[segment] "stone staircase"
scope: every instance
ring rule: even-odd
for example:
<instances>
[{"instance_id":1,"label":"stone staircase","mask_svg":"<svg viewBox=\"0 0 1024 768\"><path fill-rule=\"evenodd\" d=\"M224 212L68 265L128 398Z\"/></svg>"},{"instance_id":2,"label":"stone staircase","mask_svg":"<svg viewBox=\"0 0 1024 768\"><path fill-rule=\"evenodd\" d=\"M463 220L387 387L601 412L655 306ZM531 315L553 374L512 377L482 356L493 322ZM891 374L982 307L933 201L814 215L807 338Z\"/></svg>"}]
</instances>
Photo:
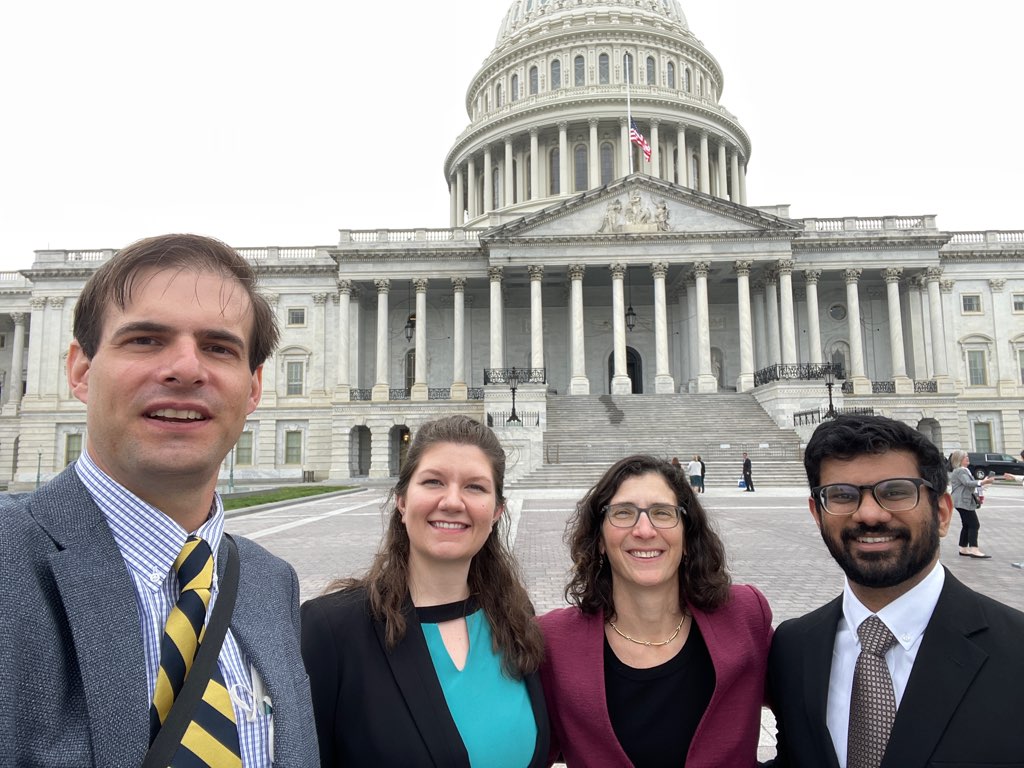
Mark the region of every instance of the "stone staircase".
<instances>
[{"instance_id":1,"label":"stone staircase","mask_svg":"<svg viewBox=\"0 0 1024 768\"><path fill-rule=\"evenodd\" d=\"M627 455L644 452L670 459L675 455L684 467L693 454L701 454L707 467L706 484L707 488L735 488L742 473L742 452L747 451L752 461L754 486L806 485L800 441L795 432L779 428L750 394L709 394L549 396L547 400L547 427L545 433L545 464L515 483L516 488L585 488L591 486L612 463Z\"/></svg>"}]
</instances>

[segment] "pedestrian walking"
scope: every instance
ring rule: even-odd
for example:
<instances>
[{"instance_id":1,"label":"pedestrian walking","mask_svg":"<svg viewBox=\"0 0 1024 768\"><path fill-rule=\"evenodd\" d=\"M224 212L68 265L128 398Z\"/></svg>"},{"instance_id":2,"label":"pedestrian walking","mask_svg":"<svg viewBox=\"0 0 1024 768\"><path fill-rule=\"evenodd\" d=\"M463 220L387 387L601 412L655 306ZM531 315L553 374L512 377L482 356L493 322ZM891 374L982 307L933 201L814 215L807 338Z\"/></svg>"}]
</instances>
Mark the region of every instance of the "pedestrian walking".
<instances>
[{"instance_id":1,"label":"pedestrian walking","mask_svg":"<svg viewBox=\"0 0 1024 768\"><path fill-rule=\"evenodd\" d=\"M743 461L742 470L745 492L754 492L754 487L752 479L752 464L747 452L743 452Z\"/></svg>"}]
</instances>

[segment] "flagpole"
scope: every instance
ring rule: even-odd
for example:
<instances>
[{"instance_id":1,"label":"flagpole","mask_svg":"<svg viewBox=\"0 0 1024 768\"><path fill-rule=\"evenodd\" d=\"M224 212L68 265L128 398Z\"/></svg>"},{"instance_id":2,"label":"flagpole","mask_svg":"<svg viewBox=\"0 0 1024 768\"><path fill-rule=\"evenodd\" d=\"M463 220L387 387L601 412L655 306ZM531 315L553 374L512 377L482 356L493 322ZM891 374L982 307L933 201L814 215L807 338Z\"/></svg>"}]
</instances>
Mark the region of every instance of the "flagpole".
<instances>
[{"instance_id":1,"label":"flagpole","mask_svg":"<svg viewBox=\"0 0 1024 768\"><path fill-rule=\"evenodd\" d=\"M632 125L630 96L630 75L632 58L632 54L627 54L626 61L626 87L627 109L627 132L631 129ZM633 172L633 159L632 140L627 140L627 148L629 159L629 172L631 176Z\"/></svg>"}]
</instances>

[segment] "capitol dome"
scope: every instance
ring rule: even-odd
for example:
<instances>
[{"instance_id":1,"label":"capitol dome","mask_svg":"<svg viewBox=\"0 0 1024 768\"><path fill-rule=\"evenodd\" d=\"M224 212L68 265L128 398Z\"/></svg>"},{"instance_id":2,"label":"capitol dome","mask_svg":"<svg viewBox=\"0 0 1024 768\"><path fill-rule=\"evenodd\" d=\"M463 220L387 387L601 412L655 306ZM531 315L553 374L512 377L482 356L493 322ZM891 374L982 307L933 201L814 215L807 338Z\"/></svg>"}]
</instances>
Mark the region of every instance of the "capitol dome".
<instances>
[{"instance_id":1,"label":"capitol dome","mask_svg":"<svg viewBox=\"0 0 1024 768\"><path fill-rule=\"evenodd\" d=\"M559 199L602 186L632 173L641 173L745 205L746 170L751 150L750 138L737 119L720 102L725 80L719 63L690 29L678 0L514 0L499 25L495 46L469 84L465 101L470 123L451 147L443 167L450 191L451 226L493 226L551 205ZM647 143L650 157L631 138L627 117L628 112Z\"/></svg>"}]
</instances>

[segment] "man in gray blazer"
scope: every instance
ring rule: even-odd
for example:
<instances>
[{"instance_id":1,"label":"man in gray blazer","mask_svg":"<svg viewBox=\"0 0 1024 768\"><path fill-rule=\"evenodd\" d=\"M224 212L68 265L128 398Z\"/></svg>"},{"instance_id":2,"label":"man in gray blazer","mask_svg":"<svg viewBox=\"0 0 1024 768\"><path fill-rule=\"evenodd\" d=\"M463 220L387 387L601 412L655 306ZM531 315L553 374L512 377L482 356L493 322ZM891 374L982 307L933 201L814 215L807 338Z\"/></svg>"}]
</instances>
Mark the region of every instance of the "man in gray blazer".
<instances>
[{"instance_id":1,"label":"man in gray blazer","mask_svg":"<svg viewBox=\"0 0 1024 768\"><path fill-rule=\"evenodd\" d=\"M6 766L139 766L162 719L151 726L150 709L161 668L163 628L182 591L174 565L190 536L199 536L213 549L214 573L210 611L216 603L228 556L222 503L215 491L219 468L261 398L263 362L276 346L278 332L271 308L255 289L254 270L234 250L216 240L188 235L170 235L138 241L102 265L88 281L77 303L66 373L72 393L87 406L87 447L78 461L37 492L8 502L0 510L0 762ZM297 577L291 566L241 537L237 541L240 569L237 597L217 663L231 706L238 753L223 765L316 767L318 754L309 689L300 654ZM192 757L184 739L175 760Z\"/></svg>"},{"instance_id":2,"label":"man in gray blazer","mask_svg":"<svg viewBox=\"0 0 1024 768\"><path fill-rule=\"evenodd\" d=\"M926 437L906 424L878 416L842 416L819 425L804 451L810 487L809 509L833 558L846 574L844 594L806 616L781 623L774 636L768 666L769 696L778 723L778 754L772 765L812 768L962 766L1024 766L1024 732L1010 714L1024 711L1024 655L1019 647L1024 636L1024 614L968 588L939 563L940 538L947 534L953 507L947 488L947 461ZM887 650L870 648L878 636L887 638Z\"/></svg>"}]
</instances>

